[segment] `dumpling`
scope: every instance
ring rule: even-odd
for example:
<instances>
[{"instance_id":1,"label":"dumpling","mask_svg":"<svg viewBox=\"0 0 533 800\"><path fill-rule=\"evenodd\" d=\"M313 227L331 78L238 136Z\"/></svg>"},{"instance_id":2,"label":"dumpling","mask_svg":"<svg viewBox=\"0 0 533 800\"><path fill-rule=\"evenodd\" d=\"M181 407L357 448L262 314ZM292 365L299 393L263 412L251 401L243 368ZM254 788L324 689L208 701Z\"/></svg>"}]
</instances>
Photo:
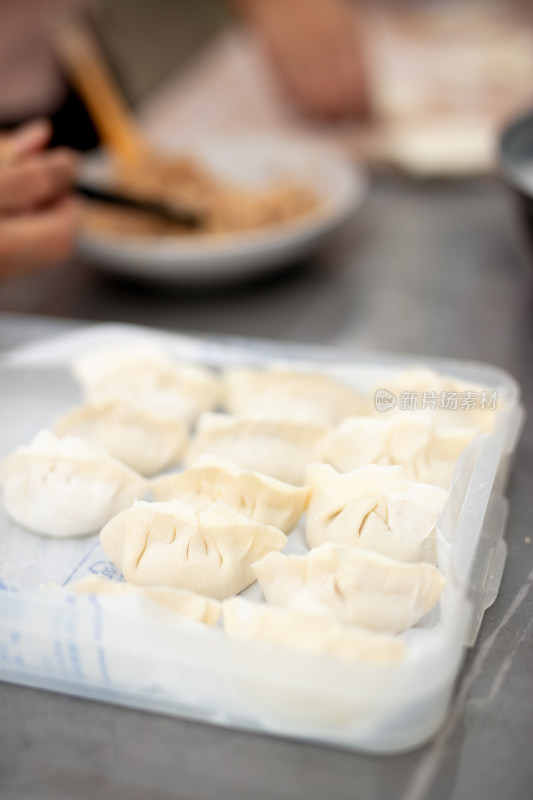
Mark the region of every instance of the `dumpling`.
<instances>
[{"instance_id":1,"label":"dumpling","mask_svg":"<svg viewBox=\"0 0 533 800\"><path fill-rule=\"evenodd\" d=\"M106 389L110 381L114 381L114 376L117 368L133 372L139 366L153 365L165 368L173 365L172 360L161 347L150 341L129 342L93 347L77 356L72 363L73 374L88 393L101 391Z\"/></svg>"},{"instance_id":2,"label":"dumpling","mask_svg":"<svg viewBox=\"0 0 533 800\"><path fill-rule=\"evenodd\" d=\"M299 372L282 367L275 367L270 369L235 368L227 370L224 377L225 397L225 407L231 414L249 414L270 415L274 413L279 417L293 417L320 421L335 424L346 417L362 413L366 410L367 403L358 392L336 379L323 374Z\"/></svg>"},{"instance_id":3,"label":"dumpling","mask_svg":"<svg viewBox=\"0 0 533 800\"><path fill-rule=\"evenodd\" d=\"M144 475L154 474L181 460L188 443L188 429L185 423L175 415L163 409L148 408L124 398L110 397L91 402L72 409L60 418L54 428L58 436L74 435L96 443L103 447L112 455Z\"/></svg>"},{"instance_id":4,"label":"dumpling","mask_svg":"<svg viewBox=\"0 0 533 800\"><path fill-rule=\"evenodd\" d=\"M408 477L414 480L449 488L454 467L459 455L478 433L478 429L470 427L453 428L436 426L430 417L420 412L406 412L389 417L353 417L345 419L326 439L319 459L328 463L341 472L347 472L368 464L397 465L403 466Z\"/></svg>"},{"instance_id":5,"label":"dumpling","mask_svg":"<svg viewBox=\"0 0 533 800\"><path fill-rule=\"evenodd\" d=\"M476 435L479 435L479 430L463 426L455 427L449 426L439 426L435 430L432 442L432 453L435 459L450 460L456 460L470 443Z\"/></svg>"},{"instance_id":6,"label":"dumpling","mask_svg":"<svg viewBox=\"0 0 533 800\"><path fill-rule=\"evenodd\" d=\"M189 424L193 424L202 412L215 407L219 403L221 391L219 379L209 370L202 367L185 364L176 365L164 352L154 345L146 343L110 346L97 349L78 357L73 366L73 372L90 400L110 396L131 399L150 407L163 409L172 413Z\"/></svg>"},{"instance_id":7,"label":"dumpling","mask_svg":"<svg viewBox=\"0 0 533 800\"><path fill-rule=\"evenodd\" d=\"M152 480L151 487L157 501L165 501L176 499L192 505L203 511L215 502L223 502L239 513L255 521L275 527L287 534L295 527L306 506L309 495L308 489L296 487L282 482L263 474L243 469L232 462L223 460L213 456L203 456L192 466L183 472L164 476Z\"/></svg>"},{"instance_id":8,"label":"dumpling","mask_svg":"<svg viewBox=\"0 0 533 800\"><path fill-rule=\"evenodd\" d=\"M406 413L392 417L379 417L359 416L347 418L338 425L325 441L321 456L324 461L331 464L338 471L347 472L368 464L399 465L403 466L409 476L415 480L419 462L425 454L431 439L432 425L426 416Z\"/></svg>"},{"instance_id":9,"label":"dumpling","mask_svg":"<svg viewBox=\"0 0 533 800\"><path fill-rule=\"evenodd\" d=\"M214 413L206 413L199 420L196 436L193 438L185 459L187 465L191 465L202 455L213 455L236 463L245 469L264 473L286 483L300 486L304 483L306 463L317 460L315 456L321 442L329 431L328 426L318 422L290 419L277 419L266 417L236 416Z\"/></svg>"},{"instance_id":10,"label":"dumpling","mask_svg":"<svg viewBox=\"0 0 533 800\"><path fill-rule=\"evenodd\" d=\"M107 556L121 571L126 580L139 585L179 587L218 599L224 599L243 590L256 579L250 565L273 549L283 549L287 537L275 528L249 520L222 503L217 503L202 512L191 506L178 501L148 503L141 500L111 520L101 531L101 542Z\"/></svg>"},{"instance_id":11,"label":"dumpling","mask_svg":"<svg viewBox=\"0 0 533 800\"><path fill-rule=\"evenodd\" d=\"M328 611L343 623L360 625L371 630L398 633L416 624L436 603L446 582L435 566L424 563L403 563L379 554L345 545L327 543L301 556L270 553L252 566L268 603L317 611Z\"/></svg>"},{"instance_id":12,"label":"dumpling","mask_svg":"<svg viewBox=\"0 0 533 800\"><path fill-rule=\"evenodd\" d=\"M7 512L18 524L35 532L54 537L79 536L97 531L117 513L132 504L135 499L143 497L148 489L145 479L97 445L75 437L57 438L51 431L43 430L29 444L18 448L0 462L0 481L4 487L4 504Z\"/></svg>"},{"instance_id":13,"label":"dumpling","mask_svg":"<svg viewBox=\"0 0 533 800\"><path fill-rule=\"evenodd\" d=\"M454 469L459 457L467 447L480 432L478 428L464 426L454 427L442 425L435 428L432 440L426 475L421 471L421 480L446 488L450 487Z\"/></svg>"},{"instance_id":14,"label":"dumpling","mask_svg":"<svg viewBox=\"0 0 533 800\"><path fill-rule=\"evenodd\" d=\"M278 608L250 602L242 598L233 598L224 602L224 612L223 621L225 632L230 636L253 641L261 641L303 652L330 656L347 660L381 663L392 663L401 661L407 652L406 644L402 639L382 633L371 632L360 627L341 625L327 614L308 612L301 609Z\"/></svg>"},{"instance_id":15,"label":"dumpling","mask_svg":"<svg viewBox=\"0 0 533 800\"><path fill-rule=\"evenodd\" d=\"M95 575L91 575L67 587L76 593L87 594L122 596L133 595L146 598L183 617L212 627L217 624L222 612L222 605L219 601L185 590L172 587L138 587L130 583L109 580Z\"/></svg>"},{"instance_id":16,"label":"dumpling","mask_svg":"<svg viewBox=\"0 0 533 800\"><path fill-rule=\"evenodd\" d=\"M434 564L437 560L436 529L437 518L447 499L449 493L441 488L408 480L402 467L371 465L346 473L338 473L328 464L312 464L306 469L306 483L311 491L306 520L306 539L310 548L328 541L340 543L378 552L401 561L426 561Z\"/></svg>"}]
</instances>

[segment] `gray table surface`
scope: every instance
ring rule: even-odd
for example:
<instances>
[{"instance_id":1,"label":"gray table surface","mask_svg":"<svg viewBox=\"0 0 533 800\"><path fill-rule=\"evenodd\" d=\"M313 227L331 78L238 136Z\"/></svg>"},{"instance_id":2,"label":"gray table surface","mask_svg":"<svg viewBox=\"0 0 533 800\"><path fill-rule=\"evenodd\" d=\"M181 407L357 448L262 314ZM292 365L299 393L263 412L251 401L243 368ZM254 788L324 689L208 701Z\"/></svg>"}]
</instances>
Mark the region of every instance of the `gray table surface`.
<instances>
[{"instance_id":1,"label":"gray table surface","mask_svg":"<svg viewBox=\"0 0 533 800\"><path fill-rule=\"evenodd\" d=\"M486 614L476 647L467 655L447 721L434 742L413 753L392 757L372 757L241 733L4 684L0 685L0 797L5 798L88 798L213 799L332 798L466 800L501 798L516 800L533 797L533 545L526 540L532 536L533 426L528 422L519 447L510 488L511 512L507 534L509 556L498 599ZM280 276L250 286L209 292L160 291L112 280L80 263L66 265L41 276L0 286L0 348L5 348L72 327L75 319L128 321L179 330L236 334L423 355L463 357L495 363L513 373L522 385L526 406L533 407L533 311L531 284L519 267L507 197L498 185L489 181L413 184L385 179L376 183L364 211L313 261Z\"/></svg>"}]
</instances>

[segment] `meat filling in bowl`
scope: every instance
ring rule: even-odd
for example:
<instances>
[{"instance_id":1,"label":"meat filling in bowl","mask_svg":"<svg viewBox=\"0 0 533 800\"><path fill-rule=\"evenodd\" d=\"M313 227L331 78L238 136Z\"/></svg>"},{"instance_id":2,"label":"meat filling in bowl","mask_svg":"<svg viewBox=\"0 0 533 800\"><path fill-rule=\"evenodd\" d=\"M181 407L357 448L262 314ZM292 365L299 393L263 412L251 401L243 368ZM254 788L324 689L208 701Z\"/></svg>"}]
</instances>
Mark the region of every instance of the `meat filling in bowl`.
<instances>
[{"instance_id":1,"label":"meat filling in bowl","mask_svg":"<svg viewBox=\"0 0 533 800\"><path fill-rule=\"evenodd\" d=\"M146 212L95 202L87 203L86 226L90 231L144 236L148 235L221 234L250 230L278 225L313 212L319 205L318 197L312 189L289 179L278 180L265 189L251 189L234 186L215 178L193 159L180 158L170 162L160 163L150 160L141 162L137 165L117 166L115 186L123 193L150 201L162 201L199 212L203 224L193 229Z\"/></svg>"}]
</instances>

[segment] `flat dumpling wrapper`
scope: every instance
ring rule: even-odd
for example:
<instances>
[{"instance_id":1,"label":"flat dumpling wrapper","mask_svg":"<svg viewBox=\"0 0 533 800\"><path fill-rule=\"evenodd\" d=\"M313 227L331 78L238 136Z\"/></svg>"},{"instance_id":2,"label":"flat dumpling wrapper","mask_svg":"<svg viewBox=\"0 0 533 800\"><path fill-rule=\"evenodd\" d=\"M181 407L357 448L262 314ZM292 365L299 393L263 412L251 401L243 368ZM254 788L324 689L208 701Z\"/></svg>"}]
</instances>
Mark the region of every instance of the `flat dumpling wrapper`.
<instances>
[{"instance_id":1,"label":"flat dumpling wrapper","mask_svg":"<svg viewBox=\"0 0 533 800\"><path fill-rule=\"evenodd\" d=\"M406 656L406 643L399 638L387 634L371 632L359 627L339 624L327 614L308 612L301 609L280 608L253 603L241 598L234 598L224 602L224 612L223 621L225 632L230 636L250 641L260 641L302 652L335 657L343 660L376 663L397 663Z\"/></svg>"},{"instance_id":2,"label":"flat dumpling wrapper","mask_svg":"<svg viewBox=\"0 0 533 800\"><path fill-rule=\"evenodd\" d=\"M117 397L129 399L150 407L164 409L174 414L188 424L193 424L201 413L217 406L220 400L221 391L219 378L209 370L200 366L185 364L176 364L159 348L150 343L111 346L95 349L78 357L72 365L73 372L90 400L106 397Z\"/></svg>"},{"instance_id":3,"label":"flat dumpling wrapper","mask_svg":"<svg viewBox=\"0 0 533 800\"><path fill-rule=\"evenodd\" d=\"M275 415L322 421L326 423L335 424L346 417L361 413L366 410L367 402L358 392L335 378L319 373L308 373L290 370L281 366L263 370L244 368L230 368L224 375L225 409L232 414Z\"/></svg>"},{"instance_id":4,"label":"flat dumpling wrapper","mask_svg":"<svg viewBox=\"0 0 533 800\"><path fill-rule=\"evenodd\" d=\"M327 543L302 556L271 553L252 566L268 603L331 613L342 623L359 625L370 630L398 633L416 624L436 603L446 582L435 566L424 563L403 563L379 554L349 546Z\"/></svg>"},{"instance_id":5,"label":"flat dumpling wrapper","mask_svg":"<svg viewBox=\"0 0 533 800\"><path fill-rule=\"evenodd\" d=\"M448 497L448 492L441 488L407 480L403 468L371 465L347 473L339 473L327 464L308 465L305 481L311 492L306 521L306 537L308 545L312 548L329 541L375 551L399 560L408 562L425 561L436 564L437 560L436 525L438 517Z\"/></svg>"},{"instance_id":6,"label":"flat dumpling wrapper","mask_svg":"<svg viewBox=\"0 0 533 800\"><path fill-rule=\"evenodd\" d=\"M186 590L173 587L158 586L150 587L139 587L129 583L109 580L95 575L91 575L67 587L72 591L82 594L109 595L120 597L133 595L145 598L181 616L196 622L212 627L218 622L222 612L222 605L219 601Z\"/></svg>"},{"instance_id":7,"label":"flat dumpling wrapper","mask_svg":"<svg viewBox=\"0 0 533 800\"><path fill-rule=\"evenodd\" d=\"M120 511L130 506L135 499L144 497L148 486L144 478L110 455L101 447L76 437L57 438L51 431L40 431L30 444L18 448L0 462L0 480L4 488L4 505L9 516L22 526L35 532L54 537L80 536L97 531Z\"/></svg>"},{"instance_id":8,"label":"flat dumpling wrapper","mask_svg":"<svg viewBox=\"0 0 533 800\"><path fill-rule=\"evenodd\" d=\"M186 456L186 464L190 467L200 456L211 455L234 462L244 469L263 473L289 484L303 485L305 478L305 468L308 463L316 460L316 454L320 444L331 428L321 423L307 420L284 419L255 416L237 416L215 413L206 413L199 420L196 436L193 438Z\"/></svg>"},{"instance_id":9,"label":"flat dumpling wrapper","mask_svg":"<svg viewBox=\"0 0 533 800\"><path fill-rule=\"evenodd\" d=\"M420 412L406 412L389 417L353 417L345 419L326 439L319 460L329 463L339 472L347 472L369 464L402 466L410 479L449 489L454 467L461 453L480 430L470 427L453 428L436 426L429 416Z\"/></svg>"},{"instance_id":10,"label":"flat dumpling wrapper","mask_svg":"<svg viewBox=\"0 0 533 800\"><path fill-rule=\"evenodd\" d=\"M239 513L255 521L275 527L287 534L295 527L306 506L309 495L309 490L284 483L261 473L243 469L232 462L223 460L213 456L203 456L191 467L182 472L163 476L152 481L151 486L156 500L165 501L176 499L192 505L203 511L216 502L223 502Z\"/></svg>"},{"instance_id":11,"label":"flat dumpling wrapper","mask_svg":"<svg viewBox=\"0 0 533 800\"><path fill-rule=\"evenodd\" d=\"M151 475L179 462L183 455L188 443L188 427L180 418L164 409L147 407L124 398L108 397L78 406L70 410L59 419L55 427L58 436L74 435L88 440L100 445L112 455L143 475Z\"/></svg>"},{"instance_id":12,"label":"flat dumpling wrapper","mask_svg":"<svg viewBox=\"0 0 533 800\"><path fill-rule=\"evenodd\" d=\"M238 593L255 581L251 564L272 550L281 550L286 542L286 536L274 527L260 524L242 516L224 504L218 502L202 512L187 504L177 501L148 503L141 501L119 514L105 526L101 533L101 542L106 554L122 573L125 579L137 585L174 586L221 600Z\"/></svg>"}]
</instances>

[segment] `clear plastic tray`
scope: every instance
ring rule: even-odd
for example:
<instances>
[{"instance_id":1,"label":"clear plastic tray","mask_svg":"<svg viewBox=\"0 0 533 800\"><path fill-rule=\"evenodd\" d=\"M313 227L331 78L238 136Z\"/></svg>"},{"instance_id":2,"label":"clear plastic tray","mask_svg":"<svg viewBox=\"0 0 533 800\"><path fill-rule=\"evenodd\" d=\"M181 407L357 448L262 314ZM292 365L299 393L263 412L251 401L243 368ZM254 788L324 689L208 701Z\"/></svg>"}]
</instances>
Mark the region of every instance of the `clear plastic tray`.
<instances>
[{"instance_id":1,"label":"clear plastic tray","mask_svg":"<svg viewBox=\"0 0 533 800\"><path fill-rule=\"evenodd\" d=\"M391 753L412 748L429 739L442 723L466 647L473 645L485 610L497 595L507 552L503 536L507 514L506 479L523 420L518 386L509 375L495 367L469 362L340 353L336 350L235 339L201 339L122 325L103 325L90 327L11 352L0 360L0 457L30 438L81 397L66 367L74 355L91 346L137 338L155 338L177 358L218 367L239 363L265 365L282 360L336 374L364 390L379 384L382 377L411 365L422 365L498 391L500 407L492 434L478 436L461 456L454 474L450 496L438 522L439 565L447 580L439 612L408 633L409 655L400 665L351 664L225 637L223 631L188 622L134 597L115 603L114 598L77 595L58 590L42 590L41 584L55 583L63 587L89 573L109 570L97 536L73 540L50 540L19 530L0 510L0 678L12 682L268 734L292 737L376 753ZM298 552L302 535L297 530L289 536L289 551ZM258 598L257 585L246 592L253 600Z\"/></svg>"}]
</instances>

